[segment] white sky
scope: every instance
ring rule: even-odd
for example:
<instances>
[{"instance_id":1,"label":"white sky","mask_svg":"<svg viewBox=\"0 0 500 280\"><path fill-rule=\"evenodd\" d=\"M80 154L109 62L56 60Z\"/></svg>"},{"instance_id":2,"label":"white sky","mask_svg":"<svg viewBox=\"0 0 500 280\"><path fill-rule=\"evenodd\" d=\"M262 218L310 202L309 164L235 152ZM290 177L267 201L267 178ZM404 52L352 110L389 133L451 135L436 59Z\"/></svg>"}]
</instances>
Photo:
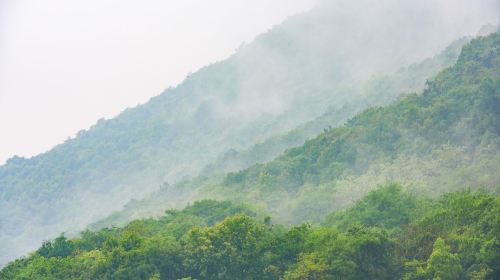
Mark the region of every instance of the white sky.
<instances>
[{"instance_id":1,"label":"white sky","mask_svg":"<svg viewBox=\"0 0 500 280\"><path fill-rule=\"evenodd\" d=\"M31 156L45 151L81 130L89 127L102 117L111 118L124 109L145 102L169 86L179 84L186 75L209 63L226 58L243 42L250 42L256 35L269 29L290 15L311 8L316 0L147 0L143 1L107 0L0 0L0 165L13 155Z\"/></svg>"}]
</instances>

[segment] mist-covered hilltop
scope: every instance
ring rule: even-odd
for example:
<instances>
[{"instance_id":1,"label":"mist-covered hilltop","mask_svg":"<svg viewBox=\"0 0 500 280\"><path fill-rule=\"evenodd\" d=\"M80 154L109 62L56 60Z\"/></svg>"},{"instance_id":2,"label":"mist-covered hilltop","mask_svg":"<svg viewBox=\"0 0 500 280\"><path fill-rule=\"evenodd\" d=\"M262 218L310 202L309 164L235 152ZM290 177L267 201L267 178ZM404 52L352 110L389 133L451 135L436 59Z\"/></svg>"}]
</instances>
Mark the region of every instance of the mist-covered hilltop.
<instances>
[{"instance_id":1,"label":"mist-covered hilltop","mask_svg":"<svg viewBox=\"0 0 500 280\"><path fill-rule=\"evenodd\" d=\"M340 108L331 108L318 117L293 129L281 135L270 137L244 150L230 149L215 161L204 168L200 176L206 176L214 174L220 174L243 169L257 163L264 163L273 159L288 148L302 145L306 140L311 138L328 128L335 127L342 124L357 112L369 107L386 105L397 99L413 93L423 91L426 81L437 74L443 69L455 63L463 45L471 39L467 37L455 41L437 55L406 67L402 67L394 73L385 76L374 78L365 83L357 97L345 104Z\"/></svg>"},{"instance_id":2,"label":"mist-covered hilltop","mask_svg":"<svg viewBox=\"0 0 500 280\"><path fill-rule=\"evenodd\" d=\"M412 94L384 107L372 107L353 117L345 125L329 129L298 147L290 149L266 164L257 164L243 170L219 176L202 177L175 185L168 186L146 199L129 203L124 209L92 226L98 228L113 225L122 225L133 219L161 214L166 208L179 206L195 199L211 198L235 200L254 204L271 213L276 220L289 224L306 221L317 222L330 211L343 209L377 186L396 181L403 183L407 190L431 197L465 188L487 190L496 193L500 192L500 176L497 171L500 165L500 32L484 37L479 37L464 46L456 64L444 70L428 82L426 87L420 94Z\"/></svg>"},{"instance_id":3,"label":"mist-covered hilltop","mask_svg":"<svg viewBox=\"0 0 500 280\"><path fill-rule=\"evenodd\" d=\"M312 11L295 16L256 38L254 42L243 46L228 59L208 66L191 75L179 86L167 90L143 105L126 110L114 119L100 121L90 129L82 131L75 137L45 153L29 159L14 157L0 168L0 263L34 248L43 240L64 231L76 231L118 209L131 199L144 197L164 182L174 183L184 178L197 176L205 165L213 161L231 148L239 150L247 148L270 137L283 134L322 115L329 110L337 110L360 99L365 85L378 77L385 77L403 67L433 55L460 36L475 28L441 21L449 11L425 4L386 0L367 9L359 9L362 4L339 0L338 5L325 1ZM352 116L356 109L343 114L343 119Z\"/></svg>"}]
</instances>

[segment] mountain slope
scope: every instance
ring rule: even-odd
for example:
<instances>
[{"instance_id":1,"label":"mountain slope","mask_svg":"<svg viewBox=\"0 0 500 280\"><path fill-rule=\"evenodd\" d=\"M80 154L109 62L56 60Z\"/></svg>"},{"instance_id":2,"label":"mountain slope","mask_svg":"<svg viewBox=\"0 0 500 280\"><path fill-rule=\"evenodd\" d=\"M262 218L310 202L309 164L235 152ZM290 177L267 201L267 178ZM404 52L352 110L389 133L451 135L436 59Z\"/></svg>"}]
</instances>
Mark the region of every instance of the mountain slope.
<instances>
[{"instance_id":1,"label":"mountain slope","mask_svg":"<svg viewBox=\"0 0 500 280\"><path fill-rule=\"evenodd\" d=\"M14 157L0 168L0 245L2 249L0 263L35 246L41 241L62 231L76 231L118 209L131 199L144 197L165 181L173 183L187 176L197 176L204 166L231 148L244 149L271 136L280 135L323 114L329 108L340 109L361 94L364 84L376 77L392 73L401 67L431 56L455 38L460 32L441 32L449 27L440 22L441 14L433 8L419 3L403 3L393 0L384 0L371 9L357 9L359 2L355 5L345 1L338 5L325 1L312 11L293 17L259 37L226 60L212 64L187 77L183 83L166 91L143 105L125 111L114 119L99 121L95 126L47 152L29 159ZM415 8L419 10L419 17L410 16Z\"/></svg>"},{"instance_id":2,"label":"mountain slope","mask_svg":"<svg viewBox=\"0 0 500 280\"><path fill-rule=\"evenodd\" d=\"M386 105L396 99L415 92L420 92L424 88L426 81L437 74L443 69L453 65L456 61L463 45L468 42L471 38L463 38L454 42L437 55L415 64L399 69L394 73L386 76L374 78L368 81L355 100L348 102L340 108L331 108L322 115L282 135L270 137L246 150L237 151L232 148L216 161L206 166L202 172L202 176L240 170L257 163L263 163L271 160L289 148L301 145L307 140L320 133L326 128L340 125L356 113L369 107Z\"/></svg>"},{"instance_id":3,"label":"mountain slope","mask_svg":"<svg viewBox=\"0 0 500 280\"><path fill-rule=\"evenodd\" d=\"M269 210L279 220L290 224L307 220L317 221L332 210L344 208L377 185L393 181L403 182L411 191L432 196L466 187L483 188L499 192L500 176L497 171L500 165L500 32L486 37L479 37L464 47L456 64L443 71L428 83L426 89L420 94L413 94L388 106L370 108L351 119L343 126L326 131L302 146L288 150L280 156L266 164L258 164L244 170L224 175L198 179L167 187L147 199L129 204L123 212L116 213L95 226L100 227L112 224L122 224L138 216L159 213L166 207L181 205L193 199L210 197L236 200L254 203Z\"/></svg>"},{"instance_id":4,"label":"mountain slope","mask_svg":"<svg viewBox=\"0 0 500 280\"><path fill-rule=\"evenodd\" d=\"M371 108L350 120L346 125L324 133L300 147L288 150L281 156L267 164L254 166L246 170L230 174L214 185L208 186L204 194L213 193L213 187L220 186L220 192L257 201L264 201L278 212L288 214L287 220L315 217L323 211L321 201L333 201L342 204L363 194L378 181L389 180L408 181L416 185L416 191L434 193L452 190L461 185L495 187L500 183L500 178L495 170L500 166L500 110L500 74L500 33L477 39L464 48L455 66L444 71L431 81L421 95L413 95L385 108ZM364 177L372 177L361 184L356 180ZM443 161L440 166L434 166L434 161ZM355 184L347 184L348 179ZM292 205L295 199L297 206Z\"/></svg>"}]
</instances>

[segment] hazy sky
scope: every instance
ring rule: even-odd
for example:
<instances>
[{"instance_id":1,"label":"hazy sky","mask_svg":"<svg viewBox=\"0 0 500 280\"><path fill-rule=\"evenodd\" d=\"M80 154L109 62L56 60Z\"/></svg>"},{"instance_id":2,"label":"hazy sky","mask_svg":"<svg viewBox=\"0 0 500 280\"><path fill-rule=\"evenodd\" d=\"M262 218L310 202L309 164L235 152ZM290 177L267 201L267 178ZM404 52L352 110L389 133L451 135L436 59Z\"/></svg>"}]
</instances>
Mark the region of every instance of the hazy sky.
<instances>
[{"instance_id":1,"label":"hazy sky","mask_svg":"<svg viewBox=\"0 0 500 280\"><path fill-rule=\"evenodd\" d=\"M226 58L243 42L249 42L258 34L281 22L288 16L311 8L317 1L311 0L149 0L142 1L108 0L83 0L79 1L59 0L0 0L0 164L13 155L30 156L43 152L60 143L80 130L87 128L102 117L111 118L127 107L143 103L169 86L178 84L188 74L211 62Z\"/></svg>"}]
</instances>

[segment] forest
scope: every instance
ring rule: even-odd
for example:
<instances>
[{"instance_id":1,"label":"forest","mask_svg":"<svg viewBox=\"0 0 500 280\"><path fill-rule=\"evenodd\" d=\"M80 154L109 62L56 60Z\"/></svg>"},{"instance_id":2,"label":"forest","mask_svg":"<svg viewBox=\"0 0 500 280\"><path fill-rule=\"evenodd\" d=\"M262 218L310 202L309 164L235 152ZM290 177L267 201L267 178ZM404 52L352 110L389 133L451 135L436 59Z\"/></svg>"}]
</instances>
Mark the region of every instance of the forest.
<instances>
[{"instance_id":1,"label":"forest","mask_svg":"<svg viewBox=\"0 0 500 280\"><path fill-rule=\"evenodd\" d=\"M465 45L455 65L444 70L428 81L426 88L420 93L410 94L388 105L368 108L338 127L329 128L300 146L289 149L271 161L262 164L258 163L242 170L221 175L203 176L163 187L148 198L132 201L123 209L93 224L93 228L123 225L135 218L161 214L167 207L176 207L195 198L202 199L230 200L255 204L272 215L275 220L286 224L310 221L318 222L331 211L344 209L375 187L390 182L399 182L409 191L434 197L468 187L474 190L481 188L497 193L500 180L497 170L500 165L499 110L500 106L499 89L499 32L486 37L480 37Z\"/></svg>"},{"instance_id":2,"label":"forest","mask_svg":"<svg viewBox=\"0 0 500 280\"><path fill-rule=\"evenodd\" d=\"M164 187L157 193L130 206L140 212L141 207L164 208L160 217L136 217L125 211L116 213L75 236L60 235L56 239L45 241L35 252L11 262L0 271L0 279L423 279L500 279L500 190L498 168L500 164L500 32L486 36L478 36L463 47L456 63L429 80L421 93L409 94L386 106L368 108L347 121L344 125L327 129L301 146L289 149L272 161L223 175L205 176ZM179 211L168 207L173 190L191 197L195 195L200 199ZM400 177L383 177L400 183L377 184L370 188L355 185L367 178L374 184L380 176L395 171ZM418 178L419 183L411 185Z\"/></svg>"},{"instance_id":3,"label":"forest","mask_svg":"<svg viewBox=\"0 0 500 280\"><path fill-rule=\"evenodd\" d=\"M500 197L483 192L462 191L444 195L438 199L431 199L406 193L396 183L374 189L362 199L345 210L332 213L319 225L303 224L288 227L273 223L269 216L259 216L248 206L210 200L198 201L182 210L168 210L161 218L137 220L122 228L108 228L97 231L83 231L80 237L69 239L62 235L54 240L46 242L30 256L11 263L0 272L1 279L289 279L457 279L497 279L500 275L500 250L498 237L500 229Z\"/></svg>"},{"instance_id":4,"label":"forest","mask_svg":"<svg viewBox=\"0 0 500 280\"><path fill-rule=\"evenodd\" d=\"M462 46L478 34L487 34L496 28L485 24L490 21L481 17L477 24L463 25L461 21L450 25L440 19L451 13L448 9L442 10L422 1L381 0L373 9L358 9L371 1L320 0L311 10L293 15L239 47L231 55L219 61L204 61L199 70L193 72L177 85L160 84L158 92L142 93L149 98L139 105L125 109L115 117L96 119L85 127L74 127L73 135L45 152L31 156L14 155L0 166L0 266L37 248L43 240L55 238L61 231L73 236L94 223L100 223L112 215L122 215L120 227L133 219L160 215L168 208L183 208L188 202L208 198L220 200L242 200L252 198L248 203L259 204L266 195L258 195L264 187L256 186L256 195L239 192L222 197L234 182L230 179L220 182L219 178L230 172L237 173L255 165L272 161L287 149L298 147L330 127L337 128L365 109L376 106L385 106L405 96L421 92L429 79L456 62ZM324 193L303 190L303 196L281 191L290 201L290 206L277 205L269 212L279 222L301 222L314 215L318 221L329 212L349 205L377 184L385 184L384 178L378 178L373 185L364 183L372 180L374 169L389 169L372 165L364 177L359 173L349 175L346 167L339 179L327 182L338 185L335 203L311 203L313 196L322 197L333 194L328 186L314 187L318 181L303 178L287 179L287 184L305 184ZM457 158L467 159L470 151L453 146L438 153L435 162L457 153ZM460 185L490 184L494 178L477 178L472 170L462 174L466 180ZM429 187L428 177L412 174L413 178L393 178L406 186L411 181ZM408 158L399 157L393 168L404 165L420 165L421 159L408 154ZM351 198L349 191L341 198L341 189L349 189L353 184L364 190ZM461 165L483 168L487 161L479 159L474 163L466 162ZM120 96L123 92L105 91L102 96ZM41 98L48 93L35 90L29 93ZM299 213L306 206L313 207L301 219ZM440 177L440 183L457 174L449 174ZM56 116L57 121L66 121L67 115ZM130 215L116 214L129 209ZM117 86L129 81L115 80ZM22 141L39 143L36 138ZM273 202L264 200L267 209ZM158 39L169 40L162 35L156 35ZM158 202L144 202L151 197ZM279 191L280 186L266 188ZM82 90L76 83L71 88ZM450 180L450 189L457 184ZM26 118L38 119L27 113ZM165 64L160 58L155 64ZM42 129L41 136L50 133ZM250 172L261 172L255 167ZM483 150L488 157L492 154Z\"/></svg>"},{"instance_id":5,"label":"forest","mask_svg":"<svg viewBox=\"0 0 500 280\"><path fill-rule=\"evenodd\" d=\"M9 82L9 95L0 88L2 100L15 100L21 107L7 107L19 115L4 120L5 139L23 149L0 147L6 162L0 164L0 280L127 280L347 280L351 279L404 280L500 280L500 34L499 1L401 0L319 0L308 9L289 16L262 32L230 51L220 48L220 60L198 61L210 52L202 43L187 57L163 49L181 43L161 25L173 3L189 6L176 15L193 23L196 42L211 40L198 32L209 27L198 18L188 19L187 15L199 13L187 1L157 2L158 7L114 1L105 7L110 15L64 2L36 5L52 13L60 7L63 20L82 20L77 29L48 17L50 30L20 17L40 12L27 4L0 5L9 9L5 34L24 40L13 28L42 30L66 42L56 30L68 29L72 36L82 31L120 44L114 36L129 35L115 16L125 16L125 7L130 7L130 18L148 27L143 38L169 44L155 45L136 39L101 64L82 67L65 58L67 81L52 57L36 56L45 62L22 65L15 58L35 57L36 43L23 49L10 47L9 62L19 66L8 74L26 80L40 80L42 84ZM100 114L81 127L68 116L52 112L55 120L30 130L38 113L48 111L34 100L50 101L72 114L60 97L79 92L97 98L88 104L110 111L112 98L126 99L136 93L146 98L133 108L119 107L113 115ZM158 67L188 66L191 59L197 66L175 84L164 87L163 74L152 71ZM65 131L59 125L75 130L71 136L37 154L21 152L42 147L42 137ZM122 75L134 73L138 80L161 82L157 93L147 93L149 82L133 88ZM83 17L70 17L85 12L110 23L109 35ZM235 23L233 36L247 34L235 24L239 19L210 2L209 6ZM258 1L228 1L217 4L247 14L241 5ZM39 134L40 138L23 137L21 142L12 130ZM88 50L100 53L106 45L97 39ZM149 65L152 69L127 68L131 60ZM147 18L132 6L146 8L156 20ZM72 52L68 57L83 58L84 44L77 44L83 53ZM73 74L91 69L100 69L88 77ZM28 74L29 70L43 71L50 79ZM154 49L162 54L150 60L144 56ZM126 47L137 52L137 61L124 51ZM99 83L128 89L119 93ZM186 36L180 26L169 26L170 30ZM55 43L40 35L36 44ZM57 87L74 79L79 82L67 88ZM60 52L48 47L42 51L64 54L62 43ZM33 99L17 97L21 90ZM24 114L26 108L37 108L33 113ZM113 79L91 76L104 73ZM91 85L99 88L95 91L84 90ZM82 122L90 112L83 109ZM37 90L23 90L25 84ZM215 35L228 35L220 29Z\"/></svg>"}]
</instances>

